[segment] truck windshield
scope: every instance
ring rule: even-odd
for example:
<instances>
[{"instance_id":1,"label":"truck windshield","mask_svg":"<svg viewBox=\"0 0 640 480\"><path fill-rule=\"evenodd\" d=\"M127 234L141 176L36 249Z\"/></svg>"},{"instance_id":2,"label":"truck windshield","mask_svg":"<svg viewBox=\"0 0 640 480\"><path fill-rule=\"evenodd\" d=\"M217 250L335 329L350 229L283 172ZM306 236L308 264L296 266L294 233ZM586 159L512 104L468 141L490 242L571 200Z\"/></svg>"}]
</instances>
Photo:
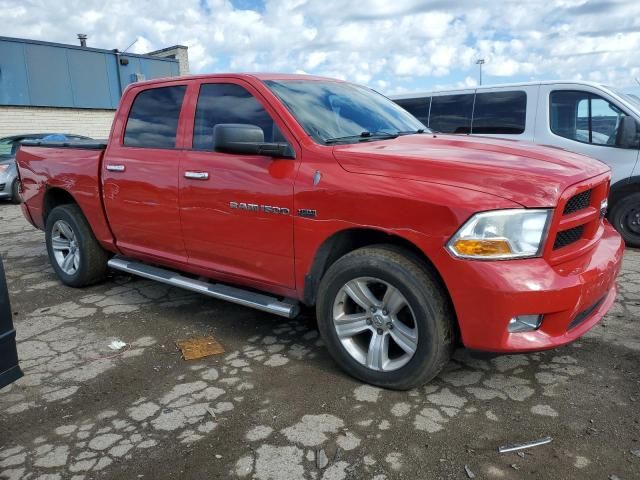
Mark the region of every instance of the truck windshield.
<instances>
[{"instance_id":1,"label":"truck windshield","mask_svg":"<svg viewBox=\"0 0 640 480\"><path fill-rule=\"evenodd\" d=\"M342 82L305 80L265 81L270 89L285 105L305 130L316 142L325 144L338 143L350 143L394 138L400 135L427 132L427 128L412 115L384 96L367 88Z\"/></svg>"}]
</instances>

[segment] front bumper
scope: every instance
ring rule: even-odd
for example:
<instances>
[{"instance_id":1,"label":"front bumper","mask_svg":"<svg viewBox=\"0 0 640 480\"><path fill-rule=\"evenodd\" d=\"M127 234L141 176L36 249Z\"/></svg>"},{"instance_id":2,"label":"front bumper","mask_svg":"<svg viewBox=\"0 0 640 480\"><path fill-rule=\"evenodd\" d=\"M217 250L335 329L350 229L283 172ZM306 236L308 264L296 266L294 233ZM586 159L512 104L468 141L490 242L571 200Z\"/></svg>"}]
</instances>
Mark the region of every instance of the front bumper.
<instances>
[{"instance_id":1,"label":"front bumper","mask_svg":"<svg viewBox=\"0 0 640 480\"><path fill-rule=\"evenodd\" d=\"M448 266L448 277L456 280L447 283L457 315L463 343L466 347L479 350L498 352L522 352L549 349L570 343L586 333L603 317L614 302L617 291L615 280L620 270L624 249L620 235L606 222L602 237L590 251L575 259L556 265L550 265L544 258L489 262L452 259L453 264ZM517 333L508 332L509 320L515 316L544 314L541 326L536 331Z\"/></svg>"}]
</instances>

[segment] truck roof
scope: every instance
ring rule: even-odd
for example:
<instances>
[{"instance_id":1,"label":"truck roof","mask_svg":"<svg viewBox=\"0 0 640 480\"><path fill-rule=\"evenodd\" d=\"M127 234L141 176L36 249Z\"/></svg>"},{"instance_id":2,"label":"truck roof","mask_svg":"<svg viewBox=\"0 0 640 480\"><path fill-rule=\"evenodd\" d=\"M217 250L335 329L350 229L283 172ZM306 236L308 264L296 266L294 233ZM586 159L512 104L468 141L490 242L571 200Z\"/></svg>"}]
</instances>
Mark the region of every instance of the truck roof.
<instances>
[{"instance_id":1,"label":"truck roof","mask_svg":"<svg viewBox=\"0 0 640 480\"><path fill-rule=\"evenodd\" d=\"M302 74L275 73L261 72L248 72L244 73L228 73L206 74L188 75L177 77L168 77L132 83L131 86L148 86L170 82L180 81L182 79L207 79L226 78L245 79L249 78L256 79L263 81L272 80L294 80L317 81L326 81L341 82L342 80L326 77Z\"/></svg>"}]
</instances>

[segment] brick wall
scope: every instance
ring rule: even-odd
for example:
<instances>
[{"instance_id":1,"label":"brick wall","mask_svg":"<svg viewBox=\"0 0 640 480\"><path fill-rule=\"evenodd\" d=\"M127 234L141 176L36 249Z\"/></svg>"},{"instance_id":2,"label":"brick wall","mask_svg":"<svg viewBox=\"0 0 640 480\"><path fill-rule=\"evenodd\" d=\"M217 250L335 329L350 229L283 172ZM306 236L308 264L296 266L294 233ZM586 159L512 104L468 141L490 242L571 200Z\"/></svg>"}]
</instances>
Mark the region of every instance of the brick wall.
<instances>
[{"instance_id":1,"label":"brick wall","mask_svg":"<svg viewBox=\"0 0 640 480\"><path fill-rule=\"evenodd\" d=\"M109 135L112 121L116 110L79 109L67 108L31 107L0 106L0 137L26 133L54 132L59 133L69 133L87 136L98 139L106 139Z\"/></svg>"}]
</instances>

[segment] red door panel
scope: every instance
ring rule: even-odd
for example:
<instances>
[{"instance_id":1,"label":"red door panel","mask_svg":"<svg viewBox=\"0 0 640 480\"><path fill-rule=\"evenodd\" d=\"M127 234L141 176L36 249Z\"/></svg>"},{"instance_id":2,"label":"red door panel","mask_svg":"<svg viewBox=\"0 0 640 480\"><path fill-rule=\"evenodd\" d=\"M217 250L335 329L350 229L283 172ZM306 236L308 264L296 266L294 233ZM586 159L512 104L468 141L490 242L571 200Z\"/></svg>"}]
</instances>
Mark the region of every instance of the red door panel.
<instances>
[{"instance_id":1,"label":"red door panel","mask_svg":"<svg viewBox=\"0 0 640 480\"><path fill-rule=\"evenodd\" d=\"M118 116L114 124L112 139L103 159L102 172L105 210L119 248L125 254L144 254L163 260L186 263L187 256L182 235L179 207L179 183L182 131L184 127L184 102L188 86L182 81L165 83L157 88L134 87L126 93L120 109L123 113Z\"/></svg>"},{"instance_id":2,"label":"red door panel","mask_svg":"<svg viewBox=\"0 0 640 480\"><path fill-rule=\"evenodd\" d=\"M289 142L295 149L295 144L285 136L283 126L274 121L275 113L251 84L236 79L221 79L192 85L185 116L184 144L186 148L181 165L180 180L180 205L182 225L189 263L213 272L229 274L256 282L290 288L295 287L293 239L293 190L300 154L297 159L276 159L266 156L227 154L214 151L212 134L214 126L221 123L246 123L256 125L263 129L266 141Z\"/></svg>"},{"instance_id":3,"label":"red door panel","mask_svg":"<svg viewBox=\"0 0 640 480\"><path fill-rule=\"evenodd\" d=\"M293 184L297 163L293 160L276 160L262 156L244 156L210 152L185 152L181 170L181 215L185 242L189 257L189 263L216 272L223 272L259 281L293 288L294 282L293 247ZM268 209L232 208L231 203L278 207L289 213L266 213ZM208 179L185 178L186 172L207 173Z\"/></svg>"},{"instance_id":4,"label":"red door panel","mask_svg":"<svg viewBox=\"0 0 640 480\"><path fill-rule=\"evenodd\" d=\"M141 253L165 258L175 261L186 261L186 253L182 236L179 207L179 169L181 152L176 150L148 149L120 147L111 150L103 165L103 183L105 206L110 224L120 249L124 254ZM110 167L124 168L124 170L109 170Z\"/></svg>"}]
</instances>

